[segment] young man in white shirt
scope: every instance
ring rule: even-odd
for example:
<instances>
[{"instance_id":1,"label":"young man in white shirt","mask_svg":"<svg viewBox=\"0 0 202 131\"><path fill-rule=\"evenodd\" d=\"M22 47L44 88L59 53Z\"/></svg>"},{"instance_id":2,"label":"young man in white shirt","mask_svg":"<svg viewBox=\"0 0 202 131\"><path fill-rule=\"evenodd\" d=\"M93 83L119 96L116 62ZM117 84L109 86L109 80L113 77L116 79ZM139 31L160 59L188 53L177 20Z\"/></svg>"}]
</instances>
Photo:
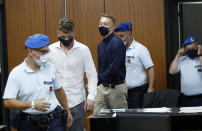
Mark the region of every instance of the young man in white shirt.
<instances>
[{"instance_id":1,"label":"young man in white shirt","mask_svg":"<svg viewBox=\"0 0 202 131\"><path fill-rule=\"evenodd\" d=\"M49 46L50 50L50 56L51 62L55 65L59 78L62 80L62 84L64 88L69 102L69 106L73 116L74 120L73 124L70 129L70 131L83 131L84 125L84 112L87 111L92 111L94 107L94 99L97 93L97 74L93 60L89 48L85 45L75 40L74 37L75 35L74 24L72 20L67 18L63 18L59 21L58 25L58 29L57 33L59 41ZM84 75L85 73L88 81L88 92L87 101L86 99L86 95L84 85Z\"/></svg>"},{"instance_id":2,"label":"young man in white shirt","mask_svg":"<svg viewBox=\"0 0 202 131\"><path fill-rule=\"evenodd\" d=\"M182 100L182 106L202 106L202 46L198 44L195 38L193 37L189 37L184 41L182 49L180 48L170 66L169 73L173 75L179 72L180 72L181 78L181 92L183 93Z\"/></svg>"},{"instance_id":3,"label":"young man in white shirt","mask_svg":"<svg viewBox=\"0 0 202 131\"><path fill-rule=\"evenodd\" d=\"M128 89L128 100L127 98L128 104L128 108L141 108L143 104L143 99L144 93L153 91L154 82L155 78L154 65L149 52L147 48L143 45L136 41L134 39L132 35L132 24L129 22L124 22L117 26L114 31L117 35L118 36L123 40L126 47L126 59L125 63L126 67L126 82ZM147 76L146 69L148 70L149 82L149 84L147 84Z\"/></svg>"}]
</instances>

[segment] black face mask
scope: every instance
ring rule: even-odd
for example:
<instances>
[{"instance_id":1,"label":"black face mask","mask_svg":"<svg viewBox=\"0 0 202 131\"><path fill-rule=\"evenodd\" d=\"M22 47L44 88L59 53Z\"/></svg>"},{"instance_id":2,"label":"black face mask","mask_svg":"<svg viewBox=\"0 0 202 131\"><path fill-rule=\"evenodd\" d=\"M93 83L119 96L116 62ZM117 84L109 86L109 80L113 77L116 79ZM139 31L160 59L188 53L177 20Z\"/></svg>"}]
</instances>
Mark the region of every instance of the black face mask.
<instances>
[{"instance_id":1,"label":"black face mask","mask_svg":"<svg viewBox=\"0 0 202 131\"><path fill-rule=\"evenodd\" d=\"M60 37L58 37L59 41L65 46L67 47L70 46L73 40L73 37L69 38L71 39L66 40Z\"/></svg>"},{"instance_id":2,"label":"black face mask","mask_svg":"<svg viewBox=\"0 0 202 131\"><path fill-rule=\"evenodd\" d=\"M100 34L103 36L106 36L109 32L108 28L103 26L99 27Z\"/></svg>"},{"instance_id":3,"label":"black face mask","mask_svg":"<svg viewBox=\"0 0 202 131\"><path fill-rule=\"evenodd\" d=\"M192 59L198 56L197 54L197 50L195 49L191 49L187 51L186 50L186 55L190 58Z\"/></svg>"}]
</instances>

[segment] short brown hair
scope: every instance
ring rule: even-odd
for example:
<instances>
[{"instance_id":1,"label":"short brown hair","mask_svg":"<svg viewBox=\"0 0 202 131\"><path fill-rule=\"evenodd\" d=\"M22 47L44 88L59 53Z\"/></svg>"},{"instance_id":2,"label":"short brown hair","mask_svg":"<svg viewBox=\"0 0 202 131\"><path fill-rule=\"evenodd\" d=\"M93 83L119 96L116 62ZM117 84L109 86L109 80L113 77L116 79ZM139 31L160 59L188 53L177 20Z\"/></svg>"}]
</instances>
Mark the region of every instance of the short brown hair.
<instances>
[{"instance_id":1,"label":"short brown hair","mask_svg":"<svg viewBox=\"0 0 202 131\"><path fill-rule=\"evenodd\" d=\"M100 16L103 17L105 17L110 18L113 23L113 25L115 25L115 21L116 23L115 18L112 14L104 13Z\"/></svg>"},{"instance_id":2,"label":"short brown hair","mask_svg":"<svg viewBox=\"0 0 202 131\"><path fill-rule=\"evenodd\" d=\"M75 27L73 20L67 18L63 18L59 20L58 27L58 31L61 31L65 33L72 32L74 29L74 25Z\"/></svg>"}]
</instances>

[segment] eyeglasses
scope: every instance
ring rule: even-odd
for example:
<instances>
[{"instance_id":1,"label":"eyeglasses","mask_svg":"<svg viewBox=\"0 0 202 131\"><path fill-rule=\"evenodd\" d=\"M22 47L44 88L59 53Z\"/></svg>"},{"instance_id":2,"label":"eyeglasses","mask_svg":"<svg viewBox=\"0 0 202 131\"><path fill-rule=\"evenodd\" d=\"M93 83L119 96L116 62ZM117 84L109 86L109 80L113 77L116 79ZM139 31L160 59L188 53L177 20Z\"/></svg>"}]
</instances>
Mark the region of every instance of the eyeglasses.
<instances>
[{"instance_id":1,"label":"eyeglasses","mask_svg":"<svg viewBox=\"0 0 202 131\"><path fill-rule=\"evenodd\" d=\"M49 48L48 50L42 50L34 49L34 50L39 52L43 54L43 55L49 53L50 52Z\"/></svg>"}]
</instances>

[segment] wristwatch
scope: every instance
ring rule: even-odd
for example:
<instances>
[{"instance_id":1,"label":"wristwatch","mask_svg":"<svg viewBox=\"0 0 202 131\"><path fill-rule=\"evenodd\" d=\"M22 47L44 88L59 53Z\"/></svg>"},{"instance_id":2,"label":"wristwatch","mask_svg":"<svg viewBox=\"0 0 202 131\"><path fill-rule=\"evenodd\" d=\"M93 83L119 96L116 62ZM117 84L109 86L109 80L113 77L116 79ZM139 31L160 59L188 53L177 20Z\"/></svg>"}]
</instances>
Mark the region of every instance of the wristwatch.
<instances>
[{"instance_id":1,"label":"wristwatch","mask_svg":"<svg viewBox=\"0 0 202 131\"><path fill-rule=\"evenodd\" d=\"M35 104L33 100L31 103L31 109L34 109L35 108Z\"/></svg>"},{"instance_id":2,"label":"wristwatch","mask_svg":"<svg viewBox=\"0 0 202 131\"><path fill-rule=\"evenodd\" d=\"M202 56L202 54L201 54L197 56L200 56L198 57Z\"/></svg>"}]
</instances>

